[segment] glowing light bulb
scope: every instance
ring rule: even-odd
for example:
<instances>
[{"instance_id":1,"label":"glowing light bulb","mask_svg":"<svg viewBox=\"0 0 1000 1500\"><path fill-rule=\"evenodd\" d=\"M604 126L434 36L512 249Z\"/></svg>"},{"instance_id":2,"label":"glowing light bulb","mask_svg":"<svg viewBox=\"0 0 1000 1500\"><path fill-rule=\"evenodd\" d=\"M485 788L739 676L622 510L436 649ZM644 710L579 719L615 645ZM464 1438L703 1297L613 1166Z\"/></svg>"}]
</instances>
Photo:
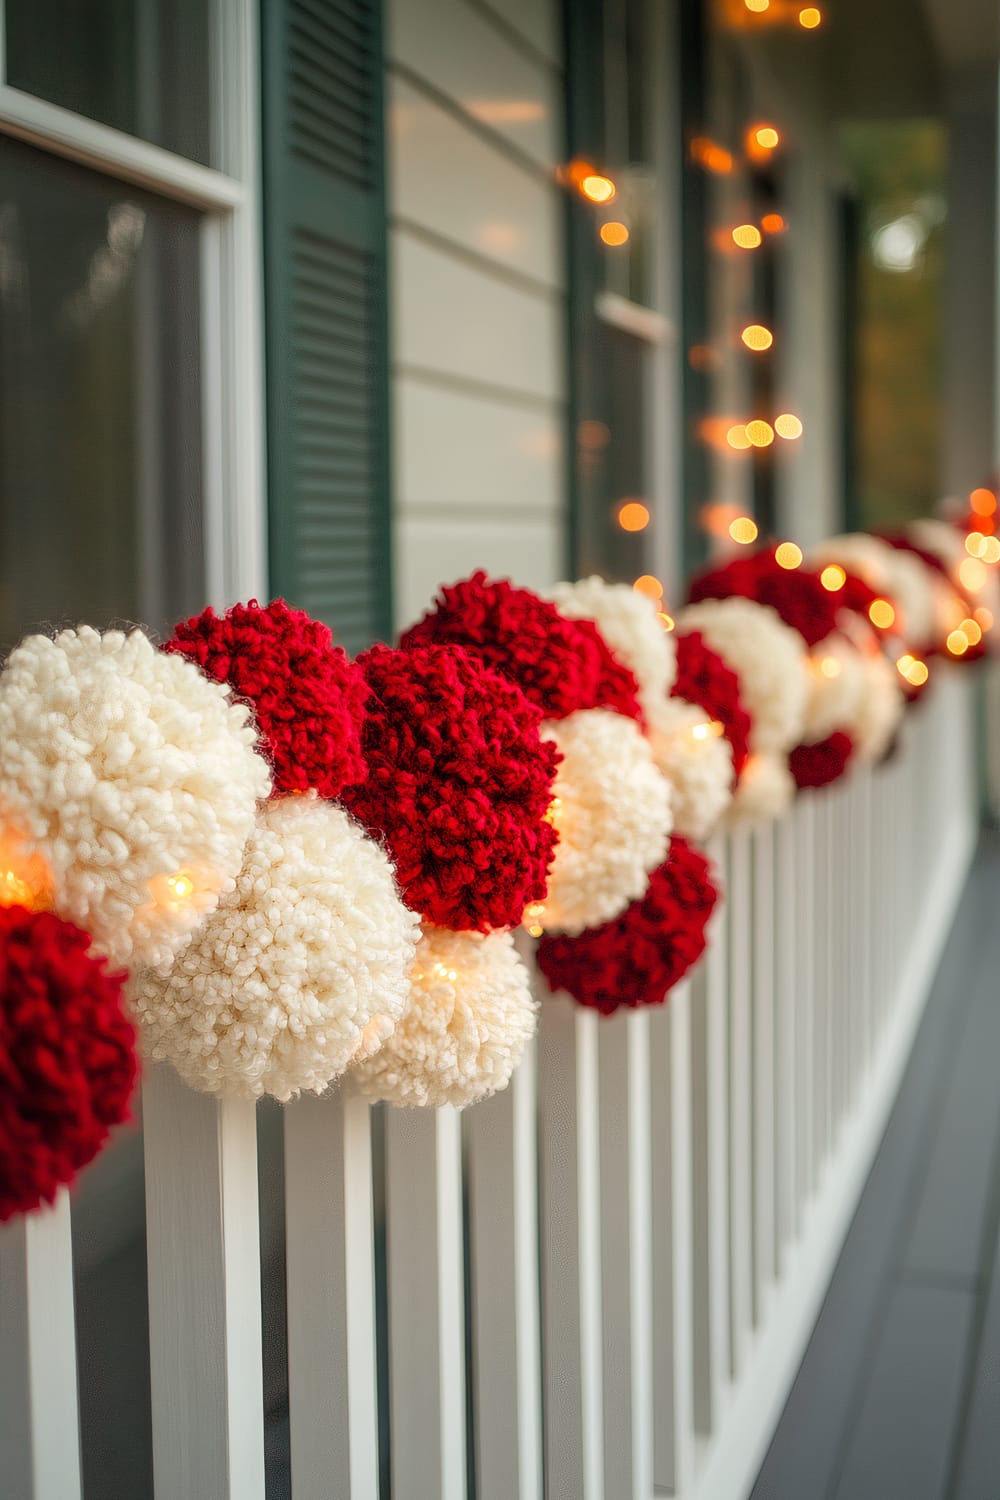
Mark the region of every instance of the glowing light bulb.
<instances>
[{"instance_id":1,"label":"glowing light bulb","mask_svg":"<svg viewBox=\"0 0 1000 1500\"><path fill-rule=\"evenodd\" d=\"M759 448L769 447L774 441L774 430L769 423L761 419L755 419L746 424L746 434L752 446Z\"/></svg>"},{"instance_id":2,"label":"glowing light bulb","mask_svg":"<svg viewBox=\"0 0 1000 1500\"><path fill-rule=\"evenodd\" d=\"M770 7L770 0L744 0L744 5L747 11L756 14L761 14L767 11Z\"/></svg>"},{"instance_id":3,"label":"glowing light bulb","mask_svg":"<svg viewBox=\"0 0 1000 1500\"><path fill-rule=\"evenodd\" d=\"M775 550L775 559L779 566L790 571L798 568L803 560L803 554L798 545L792 542L782 542Z\"/></svg>"},{"instance_id":4,"label":"glowing light bulb","mask_svg":"<svg viewBox=\"0 0 1000 1500\"><path fill-rule=\"evenodd\" d=\"M841 674L841 663L835 658L831 656L826 656L821 659L820 664L820 671L823 676L831 680L835 679Z\"/></svg>"},{"instance_id":5,"label":"glowing light bulb","mask_svg":"<svg viewBox=\"0 0 1000 1500\"><path fill-rule=\"evenodd\" d=\"M997 496L990 490L982 487L973 490L970 496L970 508L977 515L987 517L991 516L997 511Z\"/></svg>"},{"instance_id":6,"label":"glowing light bulb","mask_svg":"<svg viewBox=\"0 0 1000 1500\"><path fill-rule=\"evenodd\" d=\"M747 433L746 424L735 424L727 430L726 441L729 447L738 450L746 450L752 446Z\"/></svg>"},{"instance_id":7,"label":"glowing light bulb","mask_svg":"<svg viewBox=\"0 0 1000 1500\"><path fill-rule=\"evenodd\" d=\"M822 13L817 7L807 7L800 10L798 17L799 25L805 29L814 29L820 26L822 21Z\"/></svg>"},{"instance_id":8,"label":"glowing light bulb","mask_svg":"<svg viewBox=\"0 0 1000 1500\"><path fill-rule=\"evenodd\" d=\"M746 347L755 352L762 352L770 349L773 344L773 334L765 326L758 324L752 324L746 326L741 333L741 340Z\"/></svg>"},{"instance_id":9,"label":"glowing light bulb","mask_svg":"<svg viewBox=\"0 0 1000 1500\"><path fill-rule=\"evenodd\" d=\"M613 181L604 175L595 173L585 176L580 183L580 192L592 202L601 204L609 202L616 196L616 187Z\"/></svg>"},{"instance_id":10,"label":"glowing light bulb","mask_svg":"<svg viewBox=\"0 0 1000 1500\"><path fill-rule=\"evenodd\" d=\"M626 244L630 237L630 232L627 226L619 221L609 221L602 225L599 232L601 240L608 246L616 247Z\"/></svg>"},{"instance_id":11,"label":"glowing light bulb","mask_svg":"<svg viewBox=\"0 0 1000 1500\"><path fill-rule=\"evenodd\" d=\"M753 138L757 146L764 150L769 151L774 149L779 145L780 135L775 127L767 125L762 125L753 130Z\"/></svg>"},{"instance_id":12,"label":"glowing light bulb","mask_svg":"<svg viewBox=\"0 0 1000 1500\"><path fill-rule=\"evenodd\" d=\"M665 631L669 632L675 629L676 623L674 617L667 612L660 610L657 616Z\"/></svg>"},{"instance_id":13,"label":"glowing light bulb","mask_svg":"<svg viewBox=\"0 0 1000 1500\"><path fill-rule=\"evenodd\" d=\"M868 611L869 619L877 628L889 630L895 622L896 615L895 610L889 601L878 597L870 605Z\"/></svg>"},{"instance_id":14,"label":"glowing light bulb","mask_svg":"<svg viewBox=\"0 0 1000 1500\"><path fill-rule=\"evenodd\" d=\"M994 617L991 610L984 606L978 606L974 612L974 618L981 628L984 633L993 628L994 622Z\"/></svg>"},{"instance_id":15,"label":"glowing light bulb","mask_svg":"<svg viewBox=\"0 0 1000 1500\"><path fill-rule=\"evenodd\" d=\"M50 908L53 896L51 874L47 864L40 854L26 850L22 839L11 831L5 831L0 837L0 906L21 906L31 911L42 911Z\"/></svg>"},{"instance_id":16,"label":"glowing light bulb","mask_svg":"<svg viewBox=\"0 0 1000 1500\"><path fill-rule=\"evenodd\" d=\"M981 556L984 563L992 565L1000 561L1000 540L994 536L989 536L984 539L983 549Z\"/></svg>"},{"instance_id":17,"label":"glowing light bulb","mask_svg":"<svg viewBox=\"0 0 1000 1500\"><path fill-rule=\"evenodd\" d=\"M821 584L828 592L837 592L844 588L847 576L845 570L837 564L830 564L823 568L820 575Z\"/></svg>"},{"instance_id":18,"label":"glowing light bulb","mask_svg":"<svg viewBox=\"0 0 1000 1500\"><path fill-rule=\"evenodd\" d=\"M193 881L185 874L181 873L167 878L165 883L175 898L180 901L187 900L192 895L194 888Z\"/></svg>"},{"instance_id":19,"label":"glowing light bulb","mask_svg":"<svg viewBox=\"0 0 1000 1500\"><path fill-rule=\"evenodd\" d=\"M761 227L763 231L769 234L779 234L785 231L786 226L786 222L780 213L771 212L764 215L761 220Z\"/></svg>"},{"instance_id":20,"label":"glowing light bulb","mask_svg":"<svg viewBox=\"0 0 1000 1500\"><path fill-rule=\"evenodd\" d=\"M650 511L646 505L637 501L626 501L621 504L617 513L617 521L622 530L632 533L639 532L645 529L650 521Z\"/></svg>"},{"instance_id":21,"label":"glowing light bulb","mask_svg":"<svg viewBox=\"0 0 1000 1500\"><path fill-rule=\"evenodd\" d=\"M752 544L758 538L758 528L754 520L747 516L741 516L733 520L728 528L731 539L742 545Z\"/></svg>"},{"instance_id":22,"label":"glowing light bulb","mask_svg":"<svg viewBox=\"0 0 1000 1500\"><path fill-rule=\"evenodd\" d=\"M653 575L646 574L636 578L633 584L633 590L657 601L662 600L664 593L664 584Z\"/></svg>"},{"instance_id":23,"label":"glowing light bulb","mask_svg":"<svg viewBox=\"0 0 1000 1500\"><path fill-rule=\"evenodd\" d=\"M982 532L975 530L967 535L965 539L965 550L972 558L981 558L987 538Z\"/></svg>"},{"instance_id":24,"label":"glowing light bulb","mask_svg":"<svg viewBox=\"0 0 1000 1500\"><path fill-rule=\"evenodd\" d=\"M762 239L760 230L754 225L747 223L734 227L731 232L731 238L738 247L745 250L751 250L760 246Z\"/></svg>"},{"instance_id":25,"label":"glowing light bulb","mask_svg":"<svg viewBox=\"0 0 1000 1500\"><path fill-rule=\"evenodd\" d=\"M970 647L976 646L981 642L983 634L983 630L975 618L964 618L959 627L966 638Z\"/></svg>"},{"instance_id":26,"label":"glowing light bulb","mask_svg":"<svg viewBox=\"0 0 1000 1500\"><path fill-rule=\"evenodd\" d=\"M803 433L803 424L799 417L791 413L783 413L776 417L774 425L775 431L780 438L787 441L797 440Z\"/></svg>"},{"instance_id":27,"label":"glowing light bulb","mask_svg":"<svg viewBox=\"0 0 1000 1500\"><path fill-rule=\"evenodd\" d=\"M947 649L952 655L959 656L965 654L969 647L969 642L964 632L960 628L950 632L945 640Z\"/></svg>"},{"instance_id":28,"label":"glowing light bulb","mask_svg":"<svg viewBox=\"0 0 1000 1500\"><path fill-rule=\"evenodd\" d=\"M959 581L966 590L975 593L985 585L988 576L985 564L981 561L972 557L966 557L959 566L958 573Z\"/></svg>"}]
</instances>

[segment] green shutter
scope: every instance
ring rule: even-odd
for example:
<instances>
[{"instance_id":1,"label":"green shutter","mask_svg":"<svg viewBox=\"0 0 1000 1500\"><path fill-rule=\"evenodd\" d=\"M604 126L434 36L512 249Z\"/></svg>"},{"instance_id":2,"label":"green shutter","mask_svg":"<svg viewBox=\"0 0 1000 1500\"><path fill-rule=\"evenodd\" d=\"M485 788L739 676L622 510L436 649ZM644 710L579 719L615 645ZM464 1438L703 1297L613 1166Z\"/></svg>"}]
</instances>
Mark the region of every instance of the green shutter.
<instances>
[{"instance_id":1,"label":"green shutter","mask_svg":"<svg viewBox=\"0 0 1000 1500\"><path fill-rule=\"evenodd\" d=\"M391 582L389 568L389 507L386 234L380 0L261 0L263 48L265 302L270 563L270 590L330 624L341 643L353 651L388 633L391 627Z\"/></svg>"}]
</instances>

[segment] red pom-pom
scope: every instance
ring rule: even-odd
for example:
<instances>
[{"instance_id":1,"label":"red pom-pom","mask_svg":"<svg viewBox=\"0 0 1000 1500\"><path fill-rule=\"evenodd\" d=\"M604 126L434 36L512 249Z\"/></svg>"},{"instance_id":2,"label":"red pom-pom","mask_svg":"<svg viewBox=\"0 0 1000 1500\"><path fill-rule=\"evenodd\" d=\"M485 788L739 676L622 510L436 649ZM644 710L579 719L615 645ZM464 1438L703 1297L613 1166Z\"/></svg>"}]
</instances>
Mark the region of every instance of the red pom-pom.
<instances>
[{"instance_id":1,"label":"red pom-pom","mask_svg":"<svg viewBox=\"0 0 1000 1500\"><path fill-rule=\"evenodd\" d=\"M638 702L638 685L632 672L613 655L593 621L564 618L553 603L505 580L491 580L481 570L467 579L442 589L433 608L401 637L403 647L443 643L462 646L517 685L547 718L562 719L576 711L598 707L622 713L641 722L642 714Z\"/></svg>"},{"instance_id":2,"label":"red pom-pom","mask_svg":"<svg viewBox=\"0 0 1000 1500\"><path fill-rule=\"evenodd\" d=\"M944 579L948 586L962 601L970 615L974 612L976 602L974 595L952 576L945 560L935 553L914 543L906 533L878 533L880 539L895 549L908 552L920 559L925 565ZM948 659L967 665L981 660L989 653L985 634L957 658L948 654ZM925 655L945 655L939 640L926 648Z\"/></svg>"},{"instance_id":3,"label":"red pom-pom","mask_svg":"<svg viewBox=\"0 0 1000 1500\"><path fill-rule=\"evenodd\" d=\"M700 706L710 718L722 724L724 733L732 748L735 779L739 778L748 758L751 717L741 702L739 676L718 653L711 649L699 631L678 632L676 639L677 676L670 695Z\"/></svg>"},{"instance_id":4,"label":"red pom-pom","mask_svg":"<svg viewBox=\"0 0 1000 1500\"><path fill-rule=\"evenodd\" d=\"M0 908L0 1222L50 1202L103 1147L112 1128L130 1118L129 1103L137 1077L134 1030L121 1005L125 975L106 972L104 960L89 955L89 935L53 915L16 906Z\"/></svg>"},{"instance_id":5,"label":"red pom-pom","mask_svg":"<svg viewBox=\"0 0 1000 1500\"><path fill-rule=\"evenodd\" d=\"M363 733L363 748L368 766L367 780L344 791L342 802L373 835L383 840L393 860L404 899L411 908L441 927L482 932L519 925L526 905L544 900L557 835L547 819L559 753L539 732L541 715L518 688L461 648L434 646L395 650L377 645L358 658L372 693Z\"/></svg>"},{"instance_id":6,"label":"red pom-pom","mask_svg":"<svg viewBox=\"0 0 1000 1500\"><path fill-rule=\"evenodd\" d=\"M668 993L700 959L706 944L706 928L718 896L710 863L702 853L680 837L671 838L668 858L651 876L646 894L616 919L572 937L545 935L538 943L538 965L553 991L564 989L580 1003L608 1015L622 1007L634 1008L663 1003Z\"/></svg>"},{"instance_id":7,"label":"red pom-pom","mask_svg":"<svg viewBox=\"0 0 1000 1500\"><path fill-rule=\"evenodd\" d=\"M809 647L815 646L837 628L837 597L823 587L819 573L806 568L785 569L778 563L772 551L762 551L751 555L739 557L694 579L690 588L690 601L696 602L706 599L722 599L735 595L772 607L784 622L799 633Z\"/></svg>"},{"instance_id":8,"label":"red pom-pom","mask_svg":"<svg viewBox=\"0 0 1000 1500\"><path fill-rule=\"evenodd\" d=\"M261 608L256 601L234 606L219 618L211 608L179 625L163 649L189 657L212 679L230 684L236 696L251 705L272 766L274 794L315 791L324 798L335 799L345 785L360 782L366 773L361 750L361 730L368 693L362 672L333 641L330 629L302 611L290 608L282 599Z\"/></svg>"},{"instance_id":9,"label":"red pom-pom","mask_svg":"<svg viewBox=\"0 0 1000 1500\"><path fill-rule=\"evenodd\" d=\"M811 744L802 744L793 749L789 757L789 766L793 777L799 789L824 787L834 782L845 773L854 749L852 738L844 731L836 731L825 739Z\"/></svg>"}]
</instances>

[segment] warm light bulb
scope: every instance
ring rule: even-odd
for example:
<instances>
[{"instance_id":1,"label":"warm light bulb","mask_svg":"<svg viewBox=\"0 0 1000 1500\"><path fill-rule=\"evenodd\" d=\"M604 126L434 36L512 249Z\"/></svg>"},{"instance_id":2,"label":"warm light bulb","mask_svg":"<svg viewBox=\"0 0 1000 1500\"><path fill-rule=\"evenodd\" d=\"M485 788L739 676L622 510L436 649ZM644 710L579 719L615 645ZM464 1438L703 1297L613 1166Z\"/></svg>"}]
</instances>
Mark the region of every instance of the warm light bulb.
<instances>
[{"instance_id":1,"label":"warm light bulb","mask_svg":"<svg viewBox=\"0 0 1000 1500\"><path fill-rule=\"evenodd\" d=\"M584 177L580 185L580 192L592 202L601 204L609 202L616 196L616 188L614 182L609 178L601 174L591 174Z\"/></svg>"},{"instance_id":2,"label":"warm light bulb","mask_svg":"<svg viewBox=\"0 0 1000 1500\"><path fill-rule=\"evenodd\" d=\"M195 882L188 872L182 870L167 876L154 877L148 884L155 903L162 908L175 910L189 902L195 891Z\"/></svg>"},{"instance_id":3,"label":"warm light bulb","mask_svg":"<svg viewBox=\"0 0 1000 1500\"><path fill-rule=\"evenodd\" d=\"M821 659L820 666L820 670L823 676L831 680L837 678L841 672L841 663L835 658L831 656L827 656Z\"/></svg>"},{"instance_id":4,"label":"warm light bulb","mask_svg":"<svg viewBox=\"0 0 1000 1500\"><path fill-rule=\"evenodd\" d=\"M969 648L969 642L964 632L960 628L950 632L946 639L946 646L951 655L962 656Z\"/></svg>"},{"instance_id":5,"label":"warm light bulb","mask_svg":"<svg viewBox=\"0 0 1000 1500\"><path fill-rule=\"evenodd\" d=\"M967 590L974 593L981 589L985 585L988 576L986 567L982 561L972 557L966 557L959 566L958 573L959 579L963 587Z\"/></svg>"},{"instance_id":6,"label":"warm light bulb","mask_svg":"<svg viewBox=\"0 0 1000 1500\"><path fill-rule=\"evenodd\" d=\"M922 661L918 659L912 662L907 675L907 679L912 686L917 687L923 686L928 680L929 676L929 667Z\"/></svg>"},{"instance_id":7,"label":"warm light bulb","mask_svg":"<svg viewBox=\"0 0 1000 1500\"><path fill-rule=\"evenodd\" d=\"M761 419L755 419L746 424L746 434L752 446L762 448L770 446L774 440L774 430L769 423Z\"/></svg>"},{"instance_id":8,"label":"warm light bulb","mask_svg":"<svg viewBox=\"0 0 1000 1500\"><path fill-rule=\"evenodd\" d=\"M759 247L762 241L761 231L754 225L746 223L734 227L731 232L732 241L741 249L750 250Z\"/></svg>"},{"instance_id":9,"label":"warm light bulb","mask_svg":"<svg viewBox=\"0 0 1000 1500\"><path fill-rule=\"evenodd\" d=\"M791 413L784 413L776 417L774 425L775 431L779 437L787 441L798 439L803 433L803 424L799 417Z\"/></svg>"},{"instance_id":10,"label":"warm light bulb","mask_svg":"<svg viewBox=\"0 0 1000 1500\"><path fill-rule=\"evenodd\" d=\"M752 324L747 326L742 330L741 339L746 347L755 352L760 352L770 349L773 343L773 334L765 326L758 324Z\"/></svg>"},{"instance_id":11,"label":"warm light bulb","mask_svg":"<svg viewBox=\"0 0 1000 1500\"><path fill-rule=\"evenodd\" d=\"M991 630L994 624L994 617L991 610L983 606L978 606L974 612L974 618L984 632Z\"/></svg>"},{"instance_id":12,"label":"warm light bulb","mask_svg":"<svg viewBox=\"0 0 1000 1500\"><path fill-rule=\"evenodd\" d=\"M982 561L987 564L996 564L1000 559L1000 540L994 536L989 536L984 539L983 551L981 552Z\"/></svg>"},{"instance_id":13,"label":"warm light bulb","mask_svg":"<svg viewBox=\"0 0 1000 1500\"><path fill-rule=\"evenodd\" d=\"M650 519L650 511L646 505L637 501L628 501L621 504L617 513L617 521L622 530L632 533L642 531L648 526Z\"/></svg>"},{"instance_id":14,"label":"warm light bulb","mask_svg":"<svg viewBox=\"0 0 1000 1500\"><path fill-rule=\"evenodd\" d=\"M39 853L26 851L21 837L9 831L0 835L0 906L21 906L32 911L42 911L50 908L53 896L51 874L47 863Z\"/></svg>"},{"instance_id":15,"label":"warm light bulb","mask_svg":"<svg viewBox=\"0 0 1000 1500\"><path fill-rule=\"evenodd\" d=\"M803 554L798 545L792 542L782 542L775 550L775 559L779 566L787 570L793 570L799 567L803 560Z\"/></svg>"},{"instance_id":16,"label":"warm light bulb","mask_svg":"<svg viewBox=\"0 0 1000 1500\"><path fill-rule=\"evenodd\" d=\"M746 424L735 424L728 429L726 436L726 441L729 447L738 450L746 450L752 446L747 433Z\"/></svg>"},{"instance_id":17,"label":"warm light bulb","mask_svg":"<svg viewBox=\"0 0 1000 1500\"><path fill-rule=\"evenodd\" d=\"M745 7L750 13L759 14L766 12L770 7L770 0L744 0Z\"/></svg>"},{"instance_id":18,"label":"warm light bulb","mask_svg":"<svg viewBox=\"0 0 1000 1500\"><path fill-rule=\"evenodd\" d=\"M674 617L665 611L659 611L657 616L665 631L668 632L675 630L676 622Z\"/></svg>"},{"instance_id":19,"label":"warm light bulb","mask_svg":"<svg viewBox=\"0 0 1000 1500\"><path fill-rule=\"evenodd\" d=\"M630 234L629 230L625 224L619 221L609 221L600 227L600 238L606 245L614 247L621 246L629 240Z\"/></svg>"},{"instance_id":20,"label":"warm light bulb","mask_svg":"<svg viewBox=\"0 0 1000 1500\"><path fill-rule=\"evenodd\" d=\"M733 520L729 527L729 534L732 540L742 545L748 545L754 542L758 536L758 528L754 520L748 516L741 516Z\"/></svg>"},{"instance_id":21,"label":"warm light bulb","mask_svg":"<svg viewBox=\"0 0 1000 1500\"><path fill-rule=\"evenodd\" d=\"M773 234L783 233L786 227L786 223L781 213L771 212L764 215L761 220L761 227L766 233Z\"/></svg>"},{"instance_id":22,"label":"warm light bulb","mask_svg":"<svg viewBox=\"0 0 1000 1500\"><path fill-rule=\"evenodd\" d=\"M878 597L870 605L868 611L869 619L877 628L889 630L895 622L895 610L889 601Z\"/></svg>"},{"instance_id":23,"label":"warm light bulb","mask_svg":"<svg viewBox=\"0 0 1000 1500\"><path fill-rule=\"evenodd\" d=\"M779 132L772 126L765 125L755 129L753 133L756 144L765 150L773 150L779 145L780 137Z\"/></svg>"},{"instance_id":24,"label":"warm light bulb","mask_svg":"<svg viewBox=\"0 0 1000 1500\"><path fill-rule=\"evenodd\" d=\"M806 29L814 29L820 26L822 19L822 13L817 7L807 7L799 11L798 19L800 26Z\"/></svg>"},{"instance_id":25,"label":"warm light bulb","mask_svg":"<svg viewBox=\"0 0 1000 1500\"><path fill-rule=\"evenodd\" d=\"M664 584L653 575L642 575L633 582L633 590L657 601L662 600L664 593Z\"/></svg>"},{"instance_id":26,"label":"warm light bulb","mask_svg":"<svg viewBox=\"0 0 1000 1500\"><path fill-rule=\"evenodd\" d=\"M970 508L975 514L985 517L992 516L997 510L997 498L991 490L983 487L973 490L970 496Z\"/></svg>"},{"instance_id":27,"label":"warm light bulb","mask_svg":"<svg viewBox=\"0 0 1000 1500\"><path fill-rule=\"evenodd\" d=\"M970 647L978 645L982 639L983 631L980 625L975 618L970 617L963 620L958 628L962 631L966 638Z\"/></svg>"},{"instance_id":28,"label":"warm light bulb","mask_svg":"<svg viewBox=\"0 0 1000 1500\"><path fill-rule=\"evenodd\" d=\"M967 535L965 539L965 550L972 558L982 558L986 539L984 534L978 530L974 530Z\"/></svg>"},{"instance_id":29,"label":"warm light bulb","mask_svg":"<svg viewBox=\"0 0 1000 1500\"><path fill-rule=\"evenodd\" d=\"M823 568L820 575L820 580L823 586L828 592L839 592L845 586L847 575L843 568L835 564L830 564Z\"/></svg>"},{"instance_id":30,"label":"warm light bulb","mask_svg":"<svg viewBox=\"0 0 1000 1500\"><path fill-rule=\"evenodd\" d=\"M723 732L723 725L717 719L696 724L690 728L690 736L697 741L702 742L721 736Z\"/></svg>"}]
</instances>

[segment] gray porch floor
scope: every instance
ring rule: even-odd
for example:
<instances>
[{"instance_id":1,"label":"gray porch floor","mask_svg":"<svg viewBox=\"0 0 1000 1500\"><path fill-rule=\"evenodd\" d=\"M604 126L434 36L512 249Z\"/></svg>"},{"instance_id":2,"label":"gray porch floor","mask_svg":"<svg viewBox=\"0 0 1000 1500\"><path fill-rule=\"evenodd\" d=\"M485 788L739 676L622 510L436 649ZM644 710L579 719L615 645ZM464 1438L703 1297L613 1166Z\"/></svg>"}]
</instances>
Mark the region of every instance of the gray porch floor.
<instances>
[{"instance_id":1,"label":"gray porch floor","mask_svg":"<svg viewBox=\"0 0 1000 1500\"><path fill-rule=\"evenodd\" d=\"M982 844L915 1043L901 1090L805 1357L753 1493L753 1500L1000 1500L1000 900L1000 838L992 834Z\"/></svg>"}]
</instances>

